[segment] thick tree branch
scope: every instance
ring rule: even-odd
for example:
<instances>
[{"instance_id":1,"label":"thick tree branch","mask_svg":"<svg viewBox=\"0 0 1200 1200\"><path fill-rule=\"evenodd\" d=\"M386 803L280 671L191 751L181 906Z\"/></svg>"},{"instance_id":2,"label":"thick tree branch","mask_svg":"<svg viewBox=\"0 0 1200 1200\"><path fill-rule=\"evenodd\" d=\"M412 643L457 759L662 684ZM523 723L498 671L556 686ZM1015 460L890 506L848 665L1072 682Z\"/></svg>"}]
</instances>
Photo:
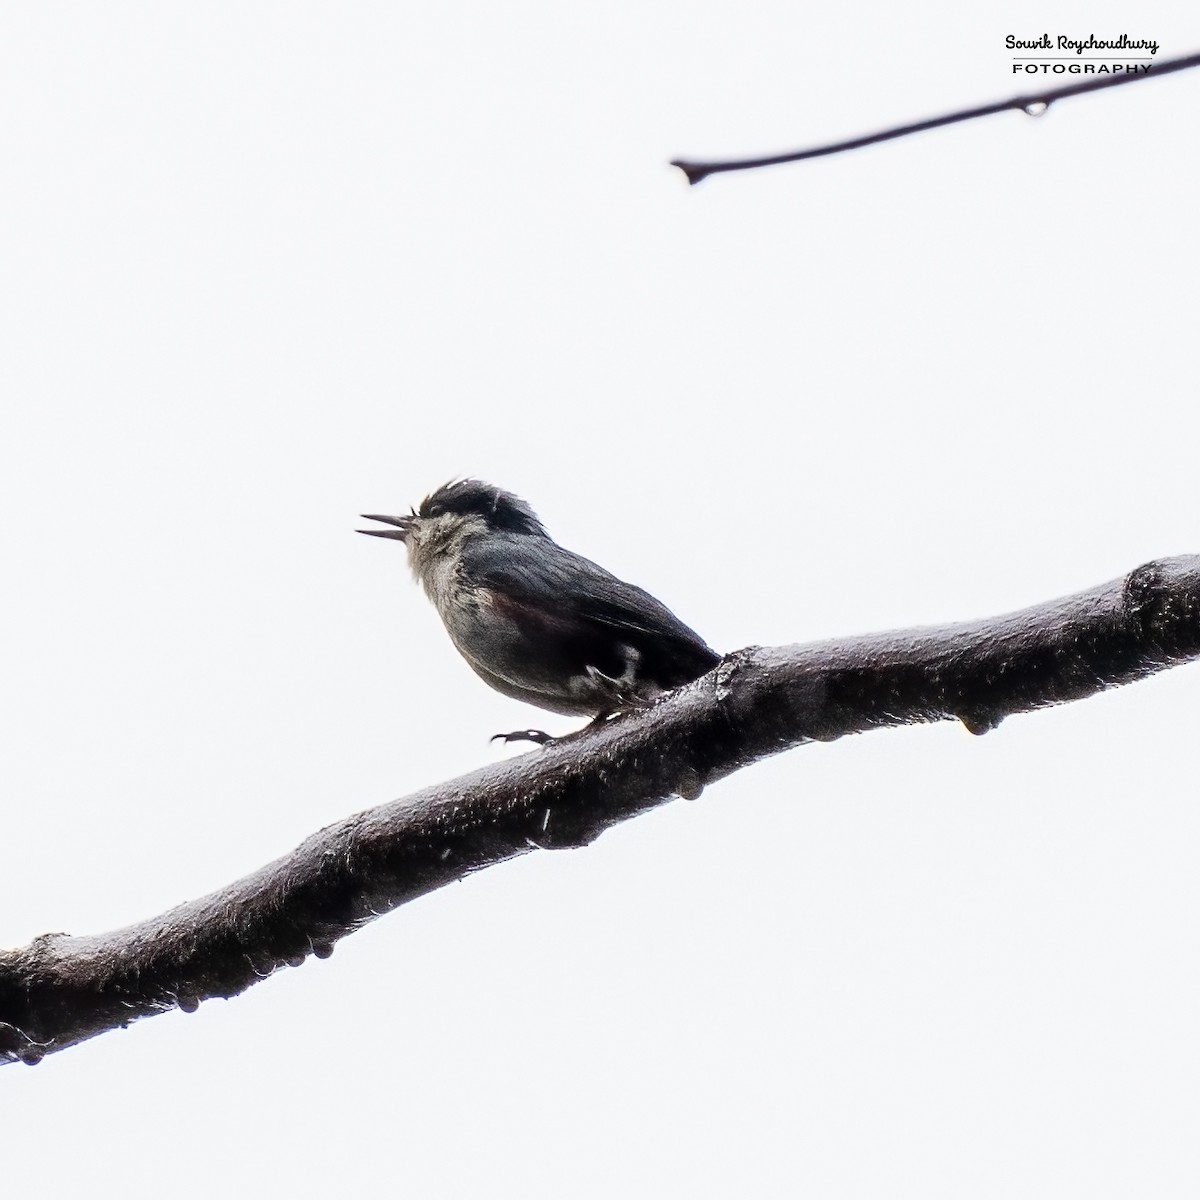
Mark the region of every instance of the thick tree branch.
<instances>
[{"instance_id":1,"label":"thick tree branch","mask_svg":"<svg viewBox=\"0 0 1200 1200\"><path fill-rule=\"evenodd\" d=\"M285 965L299 966L309 954L327 958L338 939L401 903L532 849L585 845L610 826L680 795L693 798L707 785L750 763L794 746L886 726L958 718L974 733L987 732L1008 715L1078 699L1200 656L1200 555L1150 562L1111 584L997 619L772 649L752 648L730 655L712 673L650 708L342 821L308 838L296 850L225 889L128 928L99 936L44 935L23 949L0 953L0 1059L27 1062L148 1015L178 1007L192 1012L204 998L233 996Z\"/></svg>"},{"instance_id":2,"label":"thick tree branch","mask_svg":"<svg viewBox=\"0 0 1200 1200\"><path fill-rule=\"evenodd\" d=\"M1079 83L1030 93L982 106L956 112L850 139L805 150L763 157L737 160L699 161L676 159L670 163L682 171L693 186L712 174L745 170L800 161L834 154L960 122L971 120L1011 110L1022 111L1031 116L1043 116L1052 103L1058 100L1200 66L1200 53L1154 64L1146 74L1127 74L1102 76Z\"/></svg>"}]
</instances>

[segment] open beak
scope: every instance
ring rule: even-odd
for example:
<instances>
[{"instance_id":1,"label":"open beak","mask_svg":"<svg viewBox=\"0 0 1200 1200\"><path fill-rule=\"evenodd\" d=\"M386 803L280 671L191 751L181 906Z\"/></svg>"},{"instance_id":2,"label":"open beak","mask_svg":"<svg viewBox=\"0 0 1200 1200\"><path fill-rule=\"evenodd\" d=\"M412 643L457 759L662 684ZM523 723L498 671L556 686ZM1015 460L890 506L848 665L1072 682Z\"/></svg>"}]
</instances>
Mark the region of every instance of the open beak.
<instances>
[{"instance_id":1,"label":"open beak","mask_svg":"<svg viewBox=\"0 0 1200 1200\"><path fill-rule=\"evenodd\" d=\"M383 523L395 527L390 529L381 529L359 530L357 532L373 536L397 540L404 543L414 520L413 516L393 516L369 514L362 514L363 518Z\"/></svg>"}]
</instances>

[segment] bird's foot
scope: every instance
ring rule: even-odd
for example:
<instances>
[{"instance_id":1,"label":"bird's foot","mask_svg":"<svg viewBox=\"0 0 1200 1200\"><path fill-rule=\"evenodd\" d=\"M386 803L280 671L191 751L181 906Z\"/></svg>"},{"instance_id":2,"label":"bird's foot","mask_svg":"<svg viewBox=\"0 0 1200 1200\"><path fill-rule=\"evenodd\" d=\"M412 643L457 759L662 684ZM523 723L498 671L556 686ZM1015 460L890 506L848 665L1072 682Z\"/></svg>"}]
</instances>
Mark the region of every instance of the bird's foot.
<instances>
[{"instance_id":1,"label":"bird's foot","mask_svg":"<svg viewBox=\"0 0 1200 1200\"><path fill-rule=\"evenodd\" d=\"M543 731L534 729L527 729L493 735L490 741L502 740L505 744L516 742L530 742L540 745L545 745L556 740L553 736Z\"/></svg>"}]
</instances>

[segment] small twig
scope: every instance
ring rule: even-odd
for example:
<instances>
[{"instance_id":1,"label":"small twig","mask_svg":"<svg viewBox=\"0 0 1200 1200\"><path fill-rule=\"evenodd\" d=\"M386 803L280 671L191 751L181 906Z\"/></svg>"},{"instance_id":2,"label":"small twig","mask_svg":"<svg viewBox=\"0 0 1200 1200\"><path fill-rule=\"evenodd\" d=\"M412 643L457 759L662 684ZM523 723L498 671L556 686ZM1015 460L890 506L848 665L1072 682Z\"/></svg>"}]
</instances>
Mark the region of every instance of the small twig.
<instances>
[{"instance_id":1,"label":"small twig","mask_svg":"<svg viewBox=\"0 0 1200 1200\"><path fill-rule=\"evenodd\" d=\"M956 123L979 118L1010 110L1020 110L1031 116L1043 116L1054 101L1200 66L1200 53L1156 64L1144 74L1124 74L1018 96L1007 100L949 114L806 150L758 158L701 162L680 159L672 160L671 165L680 168L693 186L712 174L771 166L830 155Z\"/></svg>"}]
</instances>

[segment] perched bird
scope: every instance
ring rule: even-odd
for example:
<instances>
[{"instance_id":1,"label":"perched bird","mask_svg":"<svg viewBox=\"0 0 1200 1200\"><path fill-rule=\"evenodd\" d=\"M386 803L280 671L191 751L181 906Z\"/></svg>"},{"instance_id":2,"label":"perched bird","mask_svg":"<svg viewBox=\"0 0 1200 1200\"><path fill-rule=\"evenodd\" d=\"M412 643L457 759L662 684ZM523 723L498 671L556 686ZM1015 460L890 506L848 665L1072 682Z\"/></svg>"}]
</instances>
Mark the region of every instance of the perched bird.
<instances>
[{"instance_id":1,"label":"perched bird","mask_svg":"<svg viewBox=\"0 0 1200 1200\"><path fill-rule=\"evenodd\" d=\"M436 608L456 648L485 683L506 695L560 714L589 716L598 720L623 710L644 706L663 693L699 677L715 666L721 657L653 596L554 542L530 506L515 495L481 481L467 479L446 484L429 495L408 516L363 515L392 528L358 531L403 542L412 572ZM524 730L497 738L544 742L552 739L538 730Z\"/></svg>"}]
</instances>

